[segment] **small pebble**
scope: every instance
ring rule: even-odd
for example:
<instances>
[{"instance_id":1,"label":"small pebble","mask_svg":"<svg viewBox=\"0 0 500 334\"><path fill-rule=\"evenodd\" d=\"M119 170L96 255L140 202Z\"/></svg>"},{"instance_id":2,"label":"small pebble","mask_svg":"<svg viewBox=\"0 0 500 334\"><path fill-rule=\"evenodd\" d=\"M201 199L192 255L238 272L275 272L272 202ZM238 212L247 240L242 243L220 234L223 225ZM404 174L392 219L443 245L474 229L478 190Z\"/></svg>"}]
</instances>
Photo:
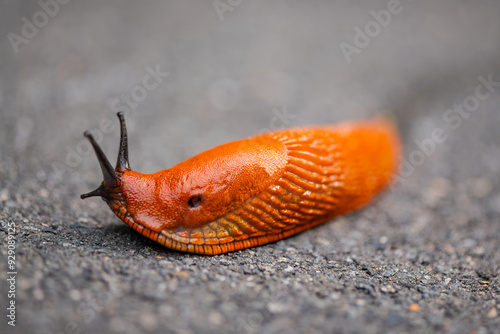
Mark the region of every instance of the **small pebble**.
<instances>
[{"instance_id":1,"label":"small pebble","mask_svg":"<svg viewBox=\"0 0 500 334\"><path fill-rule=\"evenodd\" d=\"M272 302L267 304L267 309L272 313L281 313L285 312L288 308L289 307L285 304L279 303L272 303Z\"/></svg>"},{"instance_id":2,"label":"small pebble","mask_svg":"<svg viewBox=\"0 0 500 334\"><path fill-rule=\"evenodd\" d=\"M493 306L487 314L488 317L491 318L496 318L498 314L497 309L494 307Z\"/></svg>"},{"instance_id":3,"label":"small pebble","mask_svg":"<svg viewBox=\"0 0 500 334\"><path fill-rule=\"evenodd\" d=\"M38 192L39 196L43 198L48 198L50 193L49 192L47 189L43 188L41 188Z\"/></svg>"},{"instance_id":4,"label":"small pebble","mask_svg":"<svg viewBox=\"0 0 500 334\"><path fill-rule=\"evenodd\" d=\"M391 270L387 270L383 272L382 275L384 277L389 277L393 276L396 272L397 271Z\"/></svg>"},{"instance_id":5,"label":"small pebble","mask_svg":"<svg viewBox=\"0 0 500 334\"><path fill-rule=\"evenodd\" d=\"M0 190L0 201L5 202L9 199L9 193L7 188L4 188L4 190L3 188L1 192Z\"/></svg>"},{"instance_id":6,"label":"small pebble","mask_svg":"<svg viewBox=\"0 0 500 334\"><path fill-rule=\"evenodd\" d=\"M396 289L391 285L387 285L389 286L383 286L379 289L383 292L386 293L396 293Z\"/></svg>"},{"instance_id":7,"label":"small pebble","mask_svg":"<svg viewBox=\"0 0 500 334\"><path fill-rule=\"evenodd\" d=\"M472 186L472 192L475 197L480 198L487 197L485 196L489 195L492 189L492 182L486 178L482 177L484 178L478 178L473 181Z\"/></svg>"},{"instance_id":8,"label":"small pebble","mask_svg":"<svg viewBox=\"0 0 500 334\"><path fill-rule=\"evenodd\" d=\"M38 288L33 291L33 297L34 299L39 301L44 299L44 294L43 290L42 290Z\"/></svg>"},{"instance_id":9,"label":"small pebble","mask_svg":"<svg viewBox=\"0 0 500 334\"><path fill-rule=\"evenodd\" d=\"M186 271L180 271L178 272L174 272L173 275L178 277L181 278L186 278L190 277L190 274Z\"/></svg>"},{"instance_id":10,"label":"small pebble","mask_svg":"<svg viewBox=\"0 0 500 334\"><path fill-rule=\"evenodd\" d=\"M43 232L51 233L55 234L59 233L57 231L50 227L44 227L40 230Z\"/></svg>"},{"instance_id":11,"label":"small pebble","mask_svg":"<svg viewBox=\"0 0 500 334\"><path fill-rule=\"evenodd\" d=\"M420 308L418 304L411 304L409 307L410 310L414 312L419 312L420 310Z\"/></svg>"},{"instance_id":12,"label":"small pebble","mask_svg":"<svg viewBox=\"0 0 500 334\"><path fill-rule=\"evenodd\" d=\"M208 318L210 322L211 323L216 326L219 326L224 323L224 317L221 313L216 311L211 311L208 317Z\"/></svg>"},{"instance_id":13,"label":"small pebble","mask_svg":"<svg viewBox=\"0 0 500 334\"><path fill-rule=\"evenodd\" d=\"M141 326L148 331L155 331L158 327L158 321L157 317L153 314L148 312L149 313L143 313L140 317L139 321Z\"/></svg>"},{"instance_id":14,"label":"small pebble","mask_svg":"<svg viewBox=\"0 0 500 334\"><path fill-rule=\"evenodd\" d=\"M74 289L69 292L69 296L72 300L77 301L81 299L81 294L79 290Z\"/></svg>"},{"instance_id":15,"label":"small pebble","mask_svg":"<svg viewBox=\"0 0 500 334\"><path fill-rule=\"evenodd\" d=\"M442 178L436 178L432 180L431 185L425 190L424 195L424 201L429 205L434 206L443 198L447 196L450 191L451 187L449 180Z\"/></svg>"}]
</instances>

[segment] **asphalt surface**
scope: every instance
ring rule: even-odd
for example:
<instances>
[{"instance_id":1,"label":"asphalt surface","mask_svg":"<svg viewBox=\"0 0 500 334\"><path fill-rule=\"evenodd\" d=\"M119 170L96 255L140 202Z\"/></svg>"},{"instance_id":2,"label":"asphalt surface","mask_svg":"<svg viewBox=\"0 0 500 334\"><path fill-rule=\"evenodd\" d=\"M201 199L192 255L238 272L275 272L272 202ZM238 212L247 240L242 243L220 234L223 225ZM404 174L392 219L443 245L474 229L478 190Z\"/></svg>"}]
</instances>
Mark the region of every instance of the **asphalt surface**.
<instances>
[{"instance_id":1,"label":"asphalt surface","mask_svg":"<svg viewBox=\"0 0 500 334\"><path fill-rule=\"evenodd\" d=\"M500 2L494 1L371 1L364 4L335 1L218 1L186 1L107 1L72 1L68 3L4 1L0 4L0 241L0 333L478 333L500 333L500 136ZM367 208L273 244L213 257L184 254L166 249L143 237L117 219L100 199L79 200L79 195L97 187L101 181L99 166L81 133L87 128L101 135L103 149L113 162L118 148L117 112L125 109L129 128L131 167L146 173L164 169L215 145L253 135L267 128L331 123L347 119L363 118L390 111L400 125L406 146L398 181ZM8 258L9 226L15 225L15 285L11 287ZM15 327L8 324L9 304L15 300Z\"/></svg>"}]
</instances>

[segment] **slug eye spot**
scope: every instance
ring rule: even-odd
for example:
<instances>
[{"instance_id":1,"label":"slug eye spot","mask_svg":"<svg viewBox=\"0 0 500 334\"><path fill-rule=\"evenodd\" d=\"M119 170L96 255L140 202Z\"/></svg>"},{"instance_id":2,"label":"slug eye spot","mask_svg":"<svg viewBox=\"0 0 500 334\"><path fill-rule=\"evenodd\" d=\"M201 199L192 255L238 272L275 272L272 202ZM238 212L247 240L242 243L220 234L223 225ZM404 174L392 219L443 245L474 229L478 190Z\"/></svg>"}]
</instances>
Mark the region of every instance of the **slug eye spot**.
<instances>
[{"instance_id":1,"label":"slug eye spot","mask_svg":"<svg viewBox=\"0 0 500 334\"><path fill-rule=\"evenodd\" d=\"M196 196L192 196L188 201L188 205L191 209L192 208L199 206L202 200L202 199L201 195L194 195Z\"/></svg>"}]
</instances>

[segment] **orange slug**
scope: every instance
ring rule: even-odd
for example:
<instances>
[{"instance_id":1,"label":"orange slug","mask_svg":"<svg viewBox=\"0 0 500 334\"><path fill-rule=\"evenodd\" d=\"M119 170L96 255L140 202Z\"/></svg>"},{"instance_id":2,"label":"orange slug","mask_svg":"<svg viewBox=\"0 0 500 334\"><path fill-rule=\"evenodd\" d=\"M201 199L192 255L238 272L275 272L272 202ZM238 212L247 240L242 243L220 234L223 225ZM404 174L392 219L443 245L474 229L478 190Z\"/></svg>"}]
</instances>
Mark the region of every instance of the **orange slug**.
<instances>
[{"instance_id":1,"label":"orange slug","mask_svg":"<svg viewBox=\"0 0 500 334\"><path fill-rule=\"evenodd\" d=\"M388 184L396 168L400 149L400 140L392 122L383 118L342 123L337 125L293 128L261 134L253 137L224 144L199 154L170 168L151 174L144 174L130 170L128 159L128 141L124 116L120 111L121 137L117 165L114 169L90 133L86 131L83 135L89 139L96 153L105 179L96 190L82 195L82 199L94 196L101 196L115 214L128 225L141 234L171 249L200 254L214 255L265 244L285 238L363 206Z\"/></svg>"}]
</instances>

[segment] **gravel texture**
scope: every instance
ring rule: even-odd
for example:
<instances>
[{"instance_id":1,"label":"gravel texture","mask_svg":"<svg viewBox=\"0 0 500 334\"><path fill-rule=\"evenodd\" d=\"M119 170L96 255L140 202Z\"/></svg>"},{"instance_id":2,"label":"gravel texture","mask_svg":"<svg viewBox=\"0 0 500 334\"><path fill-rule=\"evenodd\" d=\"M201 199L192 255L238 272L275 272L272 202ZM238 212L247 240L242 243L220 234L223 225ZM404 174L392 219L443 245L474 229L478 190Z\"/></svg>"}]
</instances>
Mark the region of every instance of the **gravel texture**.
<instances>
[{"instance_id":1,"label":"gravel texture","mask_svg":"<svg viewBox=\"0 0 500 334\"><path fill-rule=\"evenodd\" d=\"M500 1L402 1L396 8L393 1L348 2L332 1L219 1L229 7L219 16L212 1L92 1L63 3L44 16L42 6L36 2L4 1L0 4L0 222L0 333L9 333L430 333L500 333L500 304L500 84L483 85L484 81L500 82ZM406 145L399 180L369 207L277 243L213 257L182 254L159 246L120 222L100 199L79 200L79 195L97 187L102 180L97 162L81 133L87 128L100 135L104 151L114 160L118 146L117 110L127 110L132 169L149 173L168 167L210 147L276 127L331 123L346 119L363 118L390 110L400 126ZM8 325L8 225L16 224L16 327ZM342 41L355 46L356 27L373 29L364 44L348 60L341 51ZM40 26L14 48L8 36L22 36L27 20ZM376 23L374 14L391 7L397 11L384 26ZM156 80L147 76L156 70Z\"/></svg>"}]
</instances>

